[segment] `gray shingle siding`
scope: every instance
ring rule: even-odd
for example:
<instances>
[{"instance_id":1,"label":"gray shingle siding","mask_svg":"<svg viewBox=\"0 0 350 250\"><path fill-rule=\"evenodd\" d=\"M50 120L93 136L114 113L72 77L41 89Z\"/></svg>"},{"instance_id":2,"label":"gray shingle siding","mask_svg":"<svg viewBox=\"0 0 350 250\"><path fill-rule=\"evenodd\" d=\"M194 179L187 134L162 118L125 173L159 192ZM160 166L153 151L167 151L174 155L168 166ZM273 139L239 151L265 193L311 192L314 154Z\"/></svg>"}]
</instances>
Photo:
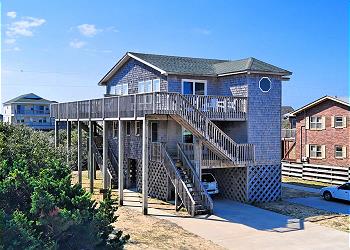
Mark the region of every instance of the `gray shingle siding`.
<instances>
[{"instance_id":1,"label":"gray shingle siding","mask_svg":"<svg viewBox=\"0 0 350 250\"><path fill-rule=\"evenodd\" d=\"M255 145L256 153L256 160L259 162L264 162L279 163L281 155L280 150L280 130L281 94L281 79L274 77L270 77L272 82L270 91L266 93L262 92L259 87L259 81L264 75L239 75L235 76L219 77L219 91L220 95L232 95L229 87L248 85L248 107L247 126L238 126L234 128L234 133L247 134L247 143L252 143ZM238 137L239 140L243 140L243 137Z\"/></svg>"},{"instance_id":2,"label":"gray shingle siding","mask_svg":"<svg viewBox=\"0 0 350 250\"><path fill-rule=\"evenodd\" d=\"M281 159L281 141L280 137L281 129L281 80L270 76L271 84L271 88L269 92L265 93L261 91L258 85L262 76L247 76L248 88L248 143L252 143L255 144L256 152L256 161L267 162L273 164L279 164Z\"/></svg>"},{"instance_id":3,"label":"gray shingle siding","mask_svg":"<svg viewBox=\"0 0 350 250\"><path fill-rule=\"evenodd\" d=\"M128 90L129 94L133 94L138 92L138 82L140 81L153 79L160 78L161 82L160 87L161 91L167 91L167 83L166 76L160 74L159 72L152 68L134 59L129 59L129 61L108 81L107 85L106 94L114 94L113 86L115 86L118 84L123 84L128 83Z\"/></svg>"}]
</instances>

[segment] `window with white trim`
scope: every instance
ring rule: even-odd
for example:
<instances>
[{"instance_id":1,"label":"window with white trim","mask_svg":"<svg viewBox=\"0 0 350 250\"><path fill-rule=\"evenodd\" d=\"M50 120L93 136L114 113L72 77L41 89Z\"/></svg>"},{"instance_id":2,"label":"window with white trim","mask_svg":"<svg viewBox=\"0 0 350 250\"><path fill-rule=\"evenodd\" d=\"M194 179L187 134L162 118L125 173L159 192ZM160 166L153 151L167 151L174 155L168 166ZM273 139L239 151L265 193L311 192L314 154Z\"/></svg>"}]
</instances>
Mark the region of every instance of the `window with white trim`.
<instances>
[{"instance_id":1,"label":"window with white trim","mask_svg":"<svg viewBox=\"0 0 350 250\"><path fill-rule=\"evenodd\" d=\"M322 117L320 116L314 116L310 117L310 129L322 129Z\"/></svg>"},{"instance_id":2,"label":"window with white trim","mask_svg":"<svg viewBox=\"0 0 350 250\"><path fill-rule=\"evenodd\" d=\"M335 128L343 128L343 117L341 116L335 116L334 119L334 124Z\"/></svg>"},{"instance_id":3,"label":"window with white trim","mask_svg":"<svg viewBox=\"0 0 350 250\"><path fill-rule=\"evenodd\" d=\"M207 91L207 81L205 80L189 80L185 79L187 80L182 80L182 94L189 95L206 95Z\"/></svg>"},{"instance_id":4,"label":"window with white trim","mask_svg":"<svg viewBox=\"0 0 350 250\"><path fill-rule=\"evenodd\" d=\"M335 148L335 158L343 158L343 147L338 145L336 145Z\"/></svg>"},{"instance_id":5,"label":"window with white trim","mask_svg":"<svg viewBox=\"0 0 350 250\"><path fill-rule=\"evenodd\" d=\"M128 84L126 83L122 84L119 84L115 86L115 94L118 95L128 95Z\"/></svg>"},{"instance_id":6,"label":"window with white trim","mask_svg":"<svg viewBox=\"0 0 350 250\"><path fill-rule=\"evenodd\" d=\"M160 92L160 79L155 79L151 80L147 80L138 82L138 93L147 93L156 92Z\"/></svg>"},{"instance_id":7,"label":"window with white trim","mask_svg":"<svg viewBox=\"0 0 350 250\"><path fill-rule=\"evenodd\" d=\"M310 145L310 158L322 158L322 146L320 145Z\"/></svg>"}]
</instances>

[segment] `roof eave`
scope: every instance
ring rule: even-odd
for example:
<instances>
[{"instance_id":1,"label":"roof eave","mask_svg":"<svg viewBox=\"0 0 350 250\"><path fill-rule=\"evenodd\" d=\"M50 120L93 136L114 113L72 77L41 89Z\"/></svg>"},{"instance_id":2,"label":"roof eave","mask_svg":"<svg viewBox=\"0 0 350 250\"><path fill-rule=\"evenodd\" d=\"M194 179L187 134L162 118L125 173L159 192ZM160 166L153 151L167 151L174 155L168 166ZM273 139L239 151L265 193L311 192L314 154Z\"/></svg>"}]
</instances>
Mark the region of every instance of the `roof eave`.
<instances>
[{"instance_id":1,"label":"roof eave","mask_svg":"<svg viewBox=\"0 0 350 250\"><path fill-rule=\"evenodd\" d=\"M161 69L154 65L136 56L129 52L127 52L108 72L99 82L98 85L101 86L107 85L107 83L110 79L125 63L127 61L131 58L132 58L154 69L158 71L163 75L167 75L168 74L165 70Z\"/></svg>"},{"instance_id":2,"label":"roof eave","mask_svg":"<svg viewBox=\"0 0 350 250\"><path fill-rule=\"evenodd\" d=\"M243 71L239 71L226 73L218 74L217 76L219 77L232 75L241 74L262 74L277 75L282 77L284 76L288 76L292 74L293 73L288 71L284 72L275 72L261 71L257 71L245 70Z\"/></svg>"},{"instance_id":3,"label":"roof eave","mask_svg":"<svg viewBox=\"0 0 350 250\"><path fill-rule=\"evenodd\" d=\"M344 101L338 99L331 96L326 96L322 97L298 109L291 113L292 116L296 116L299 113L305 110L315 106L322 102L326 100L326 99L331 100L344 105L350 107L350 103L348 103Z\"/></svg>"}]
</instances>

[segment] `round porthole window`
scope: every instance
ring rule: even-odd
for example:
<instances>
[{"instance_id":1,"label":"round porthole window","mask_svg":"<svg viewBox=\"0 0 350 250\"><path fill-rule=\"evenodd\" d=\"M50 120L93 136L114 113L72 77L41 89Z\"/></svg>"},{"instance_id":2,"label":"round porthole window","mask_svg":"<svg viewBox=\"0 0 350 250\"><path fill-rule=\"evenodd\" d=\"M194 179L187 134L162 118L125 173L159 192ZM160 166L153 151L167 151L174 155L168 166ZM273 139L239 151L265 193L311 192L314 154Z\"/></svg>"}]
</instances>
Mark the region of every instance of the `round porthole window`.
<instances>
[{"instance_id":1,"label":"round porthole window","mask_svg":"<svg viewBox=\"0 0 350 250\"><path fill-rule=\"evenodd\" d=\"M262 77L259 82L259 86L262 92L268 92L271 88L271 80L267 77Z\"/></svg>"}]
</instances>

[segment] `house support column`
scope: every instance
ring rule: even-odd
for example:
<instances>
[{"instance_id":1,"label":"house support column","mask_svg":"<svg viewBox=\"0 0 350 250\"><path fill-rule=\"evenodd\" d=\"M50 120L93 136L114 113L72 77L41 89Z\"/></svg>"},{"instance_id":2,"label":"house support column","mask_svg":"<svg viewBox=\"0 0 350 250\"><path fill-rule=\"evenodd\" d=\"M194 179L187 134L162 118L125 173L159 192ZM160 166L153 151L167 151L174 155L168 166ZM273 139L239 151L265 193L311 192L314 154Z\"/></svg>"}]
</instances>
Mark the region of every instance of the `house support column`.
<instances>
[{"instance_id":1,"label":"house support column","mask_svg":"<svg viewBox=\"0 0 350 250\"><path fill-rule=\"evenodd\" d=\"M124 173L123 169L124 163L124 140L123 121L119 120L118 123L119 128L118 129L118 175L118 180L119 200L119 205L121 206L123 205L124 195L123 191L124 187Z\"/></svg>"},{"instance_id":2,"label":"house support column","mask_svg":"<svg viewBox=\"0 0 350 250\"><path fill-rule=\"evenodd\" d=\"M78 136L77 141L78 139L77 150L77 156L78 174L78 183L81 184L82 184L82 122L78 121L77 124Z\"/></svg>"},{"instance_id":3,"label":"house support column","mask_svg":"<svg viewBox=\"0 0 350 250\"><path fill-rule=\"evenodd\" d=\"M93 152L93 165L92 163L93 170L92 172L94 180L96 180L96 162L95 157ZM94 142L94 138L97 134L97 122L93 122L92 125L93 130L92 134L93 144Z\"/></svg>"},{"instance_id":4,"label":"house support column","mask_svg":"<svg viewBox=\"0 0 350 250\"><path fill-rule=\"evenodd\" d=\"M107 151L108 149L107 134L107 126L109 123L105 120L103 120L103 167L102 171L103 179L103 189L106 189L110 188L108 182L107 161L108 153Z\"/></svg>"},{"instance_id":5,"label":"house support column","mask_svg":"<svg viewBox=\"0 0 350 250\"><path fill-rule=\"evenodd\" d=\"M196 138L194 140L194 153L195 169L197 173L200 180L201 180L201 176L202 156L202 150L203 146L202 145L202 141L200 139Z\"/></svg>"},{"instance_id":6,"label":"house support column","mask_svg":"<svg viewBox=\"0 0 350 250\"><path fill-rule=\"evenodd\" d=\"M70 157L71 149L71 130L72 124L71 122L67 120L66 128L67 136L66 153L67 151L67 165L69 166Z\"/></svg>"},{"instance_id":7,"label":"house support column","mask_svg":"<svg viewBox=\"0 0 350 250\"><path fill-rule=\"evenodd\" d=\"M59 144L59 121L56 121L55 119L55 148L58 148Z\"/></svg>"},{"instance_id":8,"label":"house support column","mask_svg":"<svg viewBox=\"0 0 350 250\"><path fill-rule=\"evenodd\" d=\"M142 211L144 215L148 215L148 162L149 158L148 151L148 122L146 118L146 116L143 121L143 125L142 154Z\"/></svg>"},{"instance_id":9,"label":"house support column","mask_svg":"<svg viewBox=\"0 0 350 250\"><path fill-rule=\"evenodd\" d=\"M88 165L89 172L90 186L90 192L93 193L94 187L94 168L93 163L94 159L92 150L93 138L93 131L92 122L90 119L89 124L89 146Z\"/></svg>"}]
</instances>

